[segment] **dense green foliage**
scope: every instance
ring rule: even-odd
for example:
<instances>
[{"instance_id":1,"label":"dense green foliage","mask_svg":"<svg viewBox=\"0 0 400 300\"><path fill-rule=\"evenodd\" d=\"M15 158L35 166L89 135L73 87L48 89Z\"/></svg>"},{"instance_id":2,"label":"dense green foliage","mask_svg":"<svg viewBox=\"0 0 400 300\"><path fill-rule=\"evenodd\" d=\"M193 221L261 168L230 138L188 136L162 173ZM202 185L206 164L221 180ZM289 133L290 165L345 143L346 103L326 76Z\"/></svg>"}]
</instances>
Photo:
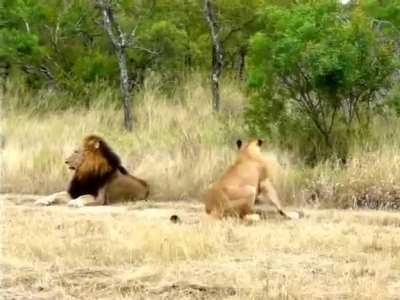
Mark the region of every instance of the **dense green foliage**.
<instances>
[{"instance_id":1,"label":"dense green foliage","mask_svg":"<svg viewBox=\"0 0 400 300\"><path fill-rule=\"evenodd\" d=\"M72 1L50 0L2 0L0 10L0 59L11 63L16 70L23 70L28 83L33 87L51 84L74 93L83 93L88 84L100 81L106 81L113 85L118 79L118 66L110 44L100 24L101 17L95 1L76 0ZM150 72L156 72L166 78L169 85L175 85L181 75L196 70L207 70L210 65L211 50L209 32L204 20L202 1L194 0L171 0L147 1L126 0L111 2L124 32L131 37L132 42L128 48L128 56L130 75L134 82L140 85ZM234 70L237 57L246 46L255 18L255 14L262 5L262 1L250 0L236 1L219 1L218 6L223 26L223 37L226 47L225 65Z\"/></svg>"},{"instance_id":2,"label":"dense green foliage","mask_svg":"<svg viewBox=\"0 0 400 300\"><path fill-rule=\"evenodd\" d=\"M377 31L372 21L359 7L346 11L345 7L334 1L319 1L318 3L297 5L290 8L268 7L261 16L262 28L251 38L250 63L250 85L255 88L253 99L247 114L254 131L269 132L276 129L281 140L290 145L305 145L311 160L332 153L333 150L340 158L346 158L350 141L367 133L371 117L381 106L382 94L390 90L395 80L394 74L398 67L397 46L398 41L391 38L393 31L387 32Z\"/></svg>"},{"instance_id":3,"label":"dense green foliage","mask_svg":"<svg viewBox=\"0 0 400 300\"><path fill-rule=\"evenodd\" d=\"M352 1L346 5L334 0L321 1L301 0L215 0L224 50L224 76L248 82L249 104L245 115L251 134L272 136L285 147L294 148L312 160L334 153L345 159L351 141L367 136L371 117L378 113L400 112L399 64L400 40L400 0L374 0ZM63 100L62 108L77 104L88 104L99 89L119 87L118 61L109 39L102 28L100 11L95 0L0 0L0 76L9 73L10 81L17 81L32 92L40 92L48 88L68 97L49 97L48 102ZM210 33L203 14L203 0L110 0L115 16L130 42L126 50L132 88L140 89L146 77L153 74L160 78L161 87L170 91L179 88L184 77L193 73L208 74L211 64L211 46ZM3 72L2 68L10 68L11 72Z\"/></svg>"}]
</instances>

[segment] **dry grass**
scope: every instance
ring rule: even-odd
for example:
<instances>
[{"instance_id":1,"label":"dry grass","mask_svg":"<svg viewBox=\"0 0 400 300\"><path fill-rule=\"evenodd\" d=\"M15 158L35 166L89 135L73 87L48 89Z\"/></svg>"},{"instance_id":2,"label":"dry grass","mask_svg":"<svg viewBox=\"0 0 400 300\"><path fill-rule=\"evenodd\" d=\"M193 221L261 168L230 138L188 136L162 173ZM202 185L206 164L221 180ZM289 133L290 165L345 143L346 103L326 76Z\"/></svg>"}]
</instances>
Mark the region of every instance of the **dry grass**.
<instances>
[{"instance_id":1,"label":"dry grass","mask_svg":"<svg viewBox=\"0 0 400 300\"><path fill-rule=\"evenodd\" d=\"M2 154L3 170L4 174L1 188L2 192L37 193L43 194L64 189L68 174L63 161L88 133L97 133L104 137L121 156L123 163L135 174L144 178L150 182L153 193L152 197L158 199L181 199L195 196L209 184L216 174L224 168L234 153L236 139L243 135L243 122L239 112L239 107L243 107L244 98L237 88L229 85L222 91L225 99L234 99L222 105L224 112L220 115L216 115L211 112L207 88L193 81L186 84L180 92L168 98L152 86L148 86L138 95L135 107L136 127L132 133L121 132L122 116L121 110L111 105L104 105L107 99L116 96L106 91L98 97L97 104L88 110L69 110L61 112L38 115L26 110L9 111L1 121L5 138L5 147ZM2 95L8 102L17 101L18 94Z\"/></svg>"},{"instance_id":2,"label":"dry grass","mask_svg":"<svg viewBox=\"0 0 400 300\"><path fill-rule=\"evenodd\" d=\"M292 171L293 176L301 176L306 179L303 183L291 184L297 188L297 197L303 197L304 201L320 207L338 208L365 207L376 209L400 209L400 146L391 144L383 144L379 149L372 151L356 151L345 167L337 163L327 162L319 164L316 168L309 170L302 171L296 170Z\"/></svg>"},{"instance_id":3,"label":"dry grass","mask_svg":"<svg viewBox=\"0 0 400 300\"><path fill-rule=\"evenodd\" d=\"M206 218L202 205L195 202L144 202L123 206L99 207L88 207L81 209L70 209L66 207L33 207L31 198L23 202L21 197L7 199L3 196L2 241L2 293L8 299L239 299L397 299L400 294L400 214L371 211L305 210L306 217L299 221L285 221L273 213L269 220L250 223L232 220L218 221ZM183 223L178 225L169 222L168 217L175 212L183 219Z\"/></svg>"}]
</instances>

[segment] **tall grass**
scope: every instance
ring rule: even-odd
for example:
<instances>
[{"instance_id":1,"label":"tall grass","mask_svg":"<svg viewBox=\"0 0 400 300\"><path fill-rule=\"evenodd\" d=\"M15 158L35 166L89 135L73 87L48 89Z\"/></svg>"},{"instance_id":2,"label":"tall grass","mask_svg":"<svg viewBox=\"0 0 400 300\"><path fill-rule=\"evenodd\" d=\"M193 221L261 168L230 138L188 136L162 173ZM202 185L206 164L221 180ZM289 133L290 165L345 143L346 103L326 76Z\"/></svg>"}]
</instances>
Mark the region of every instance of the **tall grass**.
<instances>
[{"instance_id":1,"label":"tall grass","mask_svg":"<svg viewBox=\"0 0 400 300\"><path fill-rule=\"evenodd\" d=\"M182 83L180 87L168 93L160 89L161 85L157 78L148 79L143 88L135 94L133 107L135 123L132 133L122 130L122 113L119 104L117 91L110 88L97 89L87 108L72 106L64 110L62 105L54 112L54 103L73 103L77 100L67 94L49 90L40 92L34 95L23 87L12 85L1 95L3 104L1 124L2 170L1 192L9 192L46 194L64 189L69 175L63 160L80 142L85 135L95 133L104 137L121 157L124 164L132 173L149 181L153 198L167 200L197 198L223 171L235 158L235 141L239 138L246 138L247 132L242 112L247 100L245 94L236 81L226 80L222 86L222 113L216 114L211 110L209 85L199 76L194 76ZM313 168L306 166L301 159L284 149L278 149L267 141L265 151L279 160L283 168L278 184L280 194L285 202L300 205L309 204L320 207L355 207L367 204L372 207L400 208L400 122L394 118L386 120L377 117L371 124L372 131L367 143L355 144L345 167L334 160L322 162ZM21 108L21 103L27 104L25 108Z\"/></svg>"},{"instance_id":2,"label":"tall grass","mask_svg":"<svg viewBox=\"0 0 400 300\"><path fill-rule=\"evenodd\" d=\"M332 159L320 162L312 168L307 166L300 160L296 159L296 163L291 165L287 173L285 193L291 193L287 197L298 203L309 204L318 207L343 208L350 208L365 207L377 209L400 209L400 138L400 120L395 118L384 118L377 116L371 121L371 131L369 137L360 142L354 142L350 150L348 160L344 165L339 159Z\"/></svg>"},{"instance_id":3,"label":"tall grass","mask_svg":"<svg viewBox=\"0 0 400 300\"><path fill-rule=\"evenodd\" d=\"M88 109L74 108L55 112L37 113L33 104L23 109L9 105L3 109L2 128L5 144L3 152L3 178L1 188L3 192L40 193L48 193L63 189L68 178L68 172L64 164L64 159L80 142L85 135L95 133L104 137L121 157L124 164L136 175L148 180L152 188L152 198L175 199L193 197L204 188L224 169L234 153L235 140L244 135L244 124L240 114L240 108L245 100L243 94L232 83L225 86L222 91L223 99L230 100L222 103L223 112L218 115L211 112L209 88L195 80L187 81L180 90L167 97L157 87L155 80L146 83L143 89L136 95L133 109L135 117L133 132L127 132L122 129L122 113L115 101L108 101L119 97L111 90L106 90L97 96ZM3 95L3 101L8 104L24 101L19 98L29 98L32 102L44 100L41 94L34 98L23 90L18 93L14 91ZM55 97L54 92L48 92L48 99ZM68 95L61 95L68 101Z\"/></svg>"}]
</instances>

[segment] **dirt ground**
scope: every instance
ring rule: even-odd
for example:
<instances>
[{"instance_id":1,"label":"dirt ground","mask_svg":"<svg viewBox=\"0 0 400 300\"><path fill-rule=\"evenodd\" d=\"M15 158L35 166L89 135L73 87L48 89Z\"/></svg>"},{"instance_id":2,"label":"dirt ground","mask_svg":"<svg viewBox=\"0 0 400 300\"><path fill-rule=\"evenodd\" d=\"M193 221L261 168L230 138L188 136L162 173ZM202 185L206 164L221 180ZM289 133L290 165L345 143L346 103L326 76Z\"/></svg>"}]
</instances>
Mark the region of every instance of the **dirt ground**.
<instances>
[{"instance_id":1,"label":"dirt ground","mask_svg":"<svg viewBox=\"0 0 400 300\"><path fill-rule=\"evenodd\" d=\"M196 201L162 202L147 201L120 205L71 208L61 205L38 207L32 204L39 196L4 194L0 196L1 210L1 280L0 295L5 299L400 299L400 212L349 210L322 210L304 209L305 216L300 220L288 222L272 211L266 221L214 220L205 215L203 205ZM178 215L183 223L173 225L168 218L174 214Z\"/></svg>"}]
</instances>

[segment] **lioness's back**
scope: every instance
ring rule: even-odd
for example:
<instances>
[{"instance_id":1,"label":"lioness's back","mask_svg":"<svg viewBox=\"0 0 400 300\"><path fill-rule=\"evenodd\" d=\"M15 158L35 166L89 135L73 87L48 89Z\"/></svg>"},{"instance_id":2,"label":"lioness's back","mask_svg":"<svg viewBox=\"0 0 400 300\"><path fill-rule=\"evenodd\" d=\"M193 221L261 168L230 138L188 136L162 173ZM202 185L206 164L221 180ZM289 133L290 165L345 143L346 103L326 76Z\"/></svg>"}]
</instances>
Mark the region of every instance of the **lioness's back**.
<instances>
[{"instance_id":1,"label":"lioness's back","mask_svg":"<svg viewBox=\"0 0 400 300\"><path fill-rule=\"evenodd\" d=\"M256 161L246 160L248 161L237 161L234 165L230 167L227 171L221 178L219 182L222 183L242 185L243 184L247 184L251 182L258 182L262 168Z\"/></svg>"}]
</instances>

